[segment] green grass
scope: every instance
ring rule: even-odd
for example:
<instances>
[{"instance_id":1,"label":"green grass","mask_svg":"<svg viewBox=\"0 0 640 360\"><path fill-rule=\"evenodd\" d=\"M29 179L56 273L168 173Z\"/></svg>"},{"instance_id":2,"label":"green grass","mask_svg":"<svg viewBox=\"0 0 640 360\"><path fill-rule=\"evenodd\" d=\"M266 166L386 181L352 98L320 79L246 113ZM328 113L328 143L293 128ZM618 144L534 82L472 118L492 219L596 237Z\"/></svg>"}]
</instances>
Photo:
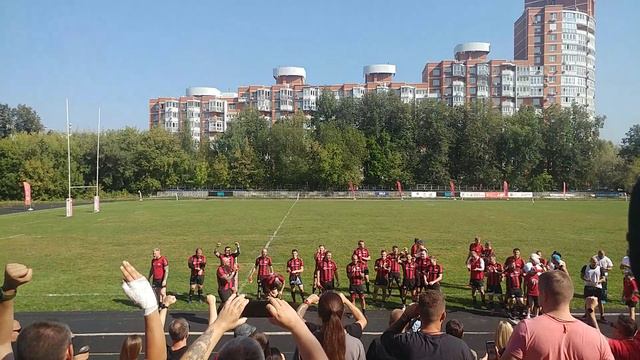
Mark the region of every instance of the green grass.
<instances>
[{"instance_id":1,"label":"green grass","mask_svg":"<svg viewBox=\"0 0 640 360\"><path fill-rule=\"evenodd\" d=\"M104 203L100 214L92 214L90 206L77 207L73 218L64 218L64 209L0 216L0 263L23 262L34 268L33 282L20 290L16 306L18 311L115 310L131 310L120 287L119 262L125 258L147 275L152 248L159 247L170 262L169 291L183 293L188 290L188 270L186 261L196 247L203 247L210 263L205 285L208 292L217 293L212 249L218 241L231 246L236 240L242 244L240 284L246 292L255 293L255 285L246 284L246 276L254 260L293 203L288 200L225 200L136 201ZM282 273L292 248L298 248L307 265L304 280L307 287L311 282L314 249L321 243L333 252L341 271L343 289L348 285L343 272L358 239L364 239L373 255L383 248L410 246L414 237L425 238L427 246L445 268L444 289L450 307L469 307L468 272L464 266L468 245L475 235L492 241L501 262L517 245L525 256L540 248L547 257L554 249L560 251L568 264L578 293L583 291L578 271L599 248L607 249L616 269L626 249L625 235L628 203L620 201L539 201L534 204L527 201L390 201L300 200L291 211L269 248L277 271ZM610 279L610 307L619 306L622 278L619 271L612 271ZM175 304L178 309L204 309L204 305L181 302ZM580 308L583 300L575 299L574 308ZM391 302L400 303L395 291ZM70 296L51 296L47 294L66 294Z\"/></svg>"}]
</instances>

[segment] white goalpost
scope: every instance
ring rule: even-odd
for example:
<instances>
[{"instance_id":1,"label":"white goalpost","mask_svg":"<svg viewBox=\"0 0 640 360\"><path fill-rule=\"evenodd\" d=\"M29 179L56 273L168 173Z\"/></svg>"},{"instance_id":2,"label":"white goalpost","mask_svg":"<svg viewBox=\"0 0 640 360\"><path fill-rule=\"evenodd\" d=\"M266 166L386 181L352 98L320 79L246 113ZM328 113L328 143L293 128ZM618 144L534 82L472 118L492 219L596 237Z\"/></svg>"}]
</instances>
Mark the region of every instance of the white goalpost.
<instances>
[{"instance_id":1,"label":"white goalpost","mask_svg":"<svg viewBox=\"0 0 640 360\"><path fill-rule=\"evenodd\" d=\"M68 187L68 196L66 200L66 217L73 217L73 199L71 193L72 189L82 189L95 188L95 194L93 198L93 209L94 213L100 212L99 185L99 160L100 142L101 120L101 109L98 107L98 124L97 143L96 166L96 185L71 185L71 163L70 140L69 104L68 98L66 100L66 121L67 143L67 153Z\"/></svg>"}]
</instances>

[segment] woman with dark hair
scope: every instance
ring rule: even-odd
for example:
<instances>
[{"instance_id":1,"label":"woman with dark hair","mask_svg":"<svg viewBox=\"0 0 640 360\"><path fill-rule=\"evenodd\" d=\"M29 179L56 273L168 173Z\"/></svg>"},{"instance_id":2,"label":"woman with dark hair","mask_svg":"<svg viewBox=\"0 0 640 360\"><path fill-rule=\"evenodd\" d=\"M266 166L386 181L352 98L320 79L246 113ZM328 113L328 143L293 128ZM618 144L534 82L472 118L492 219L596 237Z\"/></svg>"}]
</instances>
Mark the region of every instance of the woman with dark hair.
<instances>
[{"instance_id":1,"label":"woman with dark hair","mask_svg":"<svg viewBox=\"0 0 640 360\"><path fill-rule=\"evenodd\" d=\"M315 334L330 360L365 360L365 353L363 345L361 341L346 333L342 324L342 318L344 311L344 305L342 297L333 291L326 291L320 298L318 305L318 314L322 322L319 332Z\"/></svg>"},{"instance_id":2,"label":"woman with dark hair","mask_svg":"<svg viewBox=\"0 0 640 360\"><path fill-rule=\"evenodd\" d=\"M130 335L125 338L122 344L119 360L137 360L142 348L142 337L138 335Z\"/></svg>"}]
</instances>

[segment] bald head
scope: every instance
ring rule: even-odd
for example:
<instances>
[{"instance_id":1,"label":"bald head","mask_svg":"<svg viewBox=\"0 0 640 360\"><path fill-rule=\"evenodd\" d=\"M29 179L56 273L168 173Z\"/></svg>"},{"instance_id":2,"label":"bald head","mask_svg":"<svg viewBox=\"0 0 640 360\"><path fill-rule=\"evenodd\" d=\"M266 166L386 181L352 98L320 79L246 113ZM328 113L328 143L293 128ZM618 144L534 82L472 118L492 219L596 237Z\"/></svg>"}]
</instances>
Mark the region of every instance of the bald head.
<instances>
[{"instance_id":1,"label":"bald head","mask_svg":"<svg viewBox=\"0 0 640 360\"><path fill-rule=\"evenodd\" d=\"M568 307L573 297L574 291L574 286L569 276L564 271L558 270L544 272L539 278L539 287L541 300L544 302L543 307L551 309L556 309L560 307Z\"/></svg>"}]
</instances>

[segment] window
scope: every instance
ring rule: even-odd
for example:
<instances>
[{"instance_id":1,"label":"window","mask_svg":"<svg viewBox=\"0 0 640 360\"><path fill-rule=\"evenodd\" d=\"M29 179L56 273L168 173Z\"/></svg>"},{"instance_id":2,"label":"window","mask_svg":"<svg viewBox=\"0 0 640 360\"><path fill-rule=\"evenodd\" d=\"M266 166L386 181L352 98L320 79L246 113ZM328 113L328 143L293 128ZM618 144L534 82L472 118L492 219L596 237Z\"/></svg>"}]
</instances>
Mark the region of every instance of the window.
<instances>
[{"instance_id":1,"label":"window","mask_svg":"<svg viewBox=\"0 0 640 360\"><path fill-rule=\"evenodd\" d=\"M539 46L535 46L537 47L534 47L534 54L540 54L541 52L541 48Z\"/></svg>"},{"instance_id":2,"label":"window","mask_svg":"<svg viewBox=\"0 0 640 360\"><path fill-rule=\"evenodd\" d=\"M550 13L550 20L552 21L556 21L557 19L557 13Z\"/></svg>"},{"instance_id":3,"label":"window","mask_svg":"<svg viewBox=\"0 0 640 360\"><path fill-rule=\"evenodd\" d=\"M552 41L556 41L557 39L557 35L555 34L550 34L549 36L549 40Z\"/></svg>"},{"instance_id":4,"label":"window","mask_svg":"<svg viewBox=\"0 0 640 360\"><path fill-rule=\"evenodd\" d=\"M536 26L534 27L535 29L535 33L538 34L542 32L542 27L540 26Z\"/></svg>"},{"instance_id":5,"label":"window","mask_svg":"<svg viewBox=\"0 0 640 360\"><path fill-rule=\"evenodd\" d=\"M540 23L542 20L542 16L540 15L536 15L535 18L535 23Z\"/></svg>"},{"instance_id":6,"label":"window","mask_svg":"<svg viewBox=\"0 0 640 360\"><path fill-rule=\"evenodd\" d=\"M470 77L469 79L469 83L472 84L476 84L476 78L474 77Z\"/></svg>"},{"instance_id":7,"label":"window","mask_svg":"<svg viewBox=\"0 0 640 360\"><path fill-rule=\"evenodd\" d=\"M541 57L539 56L535 56L534 61L537 64L541 64Z\"/></svg>"},{"instance_id":8,"label":"window","mask_svg":"<svg viewBox=\"0 0 640 360\"><path fill-rule=\"evenodd\" d=\"M556 51L557 49L557 45L553 44L549 46L549 51Z\"/></svg>"},{"instance_id":9,"label":"window","mask_svg":"<svg viewBox=\"0 0 640 360\"><path fill-rule=\"evenodd\" d=\"M548 57L548 61L551 62L556 62L556 56L554 55L552 55Z\"/></svg>"},{"instance_id":10,"label":"window","mask_svg":"<svg viewBox=\"0 0 640 360\"><path fill-rule=\"evenodd\" d=\"M440 76L441 72L439 68L434 68L432 72L432 75L435 76Z\"/></svg>"},{"instance_id":11,"label":"window","mask_svg":"<svg viewBox=\"0 0 640 360\"><path fill-rule=\"evenodd\" d=\"M475 95L476 93L476 89L474 86L472 89L471 87L469 91L471 95Z\"/></svg>"},{"instance_id":12,"label":"window","mask_svg":"<svg viewBox=\"0 0 640 360\"><path fill-rule=\"evenodd\" d=\"M432 86L440 86L440 81L439 79L436 79L432 80Z\"/></svg>"},{"instance_id":13,"label":"window","mask_svg":"<svg viewBox=\"0 0 640 360\"><path fill-rule=\"evenodd\" d=\"M535 36L534 38L534 42L536 43L540 43L541 41L541 36Z\"/></svg>"},{"instance_id":14,"label":"window","mask_svg":"<svg viewBox=\"0 0 640 360\"><path fill-rule=\"evenodd\" d=\"M554 73L556 72L556 67L554 64L553 66L549 66L549 72Z\"/></svg>"},{"instance_id":15,"label":"window","mask_svg":"<svg viewBox=\"0 0 640 360\"><path fill-rule=\"evenodd\" d=\"M557 29L557 24L553 23L549 25L549 30L552 31L556 31Z\"/></svg>"},{"instance_id":16,"label":"window","mask_svg":"<svg viewBox=\"0 0 640 360\"><path fill-rule=\"evenodd\" d=\"M551 83L555 83L555 76L549 76L548 78L548 82Z\"/></svg>"}]
</instances>

